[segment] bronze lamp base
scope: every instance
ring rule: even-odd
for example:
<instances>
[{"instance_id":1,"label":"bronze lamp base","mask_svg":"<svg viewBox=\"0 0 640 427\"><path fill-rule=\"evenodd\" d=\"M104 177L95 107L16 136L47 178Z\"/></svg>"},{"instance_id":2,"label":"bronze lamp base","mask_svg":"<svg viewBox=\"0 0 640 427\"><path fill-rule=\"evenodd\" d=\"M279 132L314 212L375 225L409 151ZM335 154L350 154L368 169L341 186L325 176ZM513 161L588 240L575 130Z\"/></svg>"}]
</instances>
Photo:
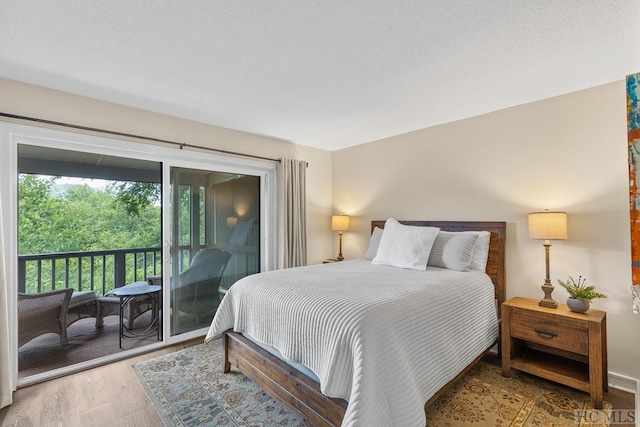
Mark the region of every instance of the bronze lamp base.
<instances>
[{"instance_id":1,"label":"bronze lamp base","mask_svg":"<svg viewBox=\"0 0 640 427\"><path fill-rule=\"evenodd\" d=\"M546 283L541 287L545 294L545 297L539 301L539 306L540 306L557 309L558 303L550 296L554 289L554 286L549 283L549 284Z\"/></svg>"}]
</instances>

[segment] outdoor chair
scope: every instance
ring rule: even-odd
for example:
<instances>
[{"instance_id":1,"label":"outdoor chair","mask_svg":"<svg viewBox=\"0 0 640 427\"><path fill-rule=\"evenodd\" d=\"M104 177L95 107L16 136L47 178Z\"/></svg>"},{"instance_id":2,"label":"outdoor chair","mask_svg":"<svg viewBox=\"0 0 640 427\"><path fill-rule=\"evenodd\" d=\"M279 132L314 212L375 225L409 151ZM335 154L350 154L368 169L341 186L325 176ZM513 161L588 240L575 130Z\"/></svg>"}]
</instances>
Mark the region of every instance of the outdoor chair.
<instances>
[{"instance_id":1,"label":"outdoor chair","mask_svg":"<svg viewBox=\"0 0 640 427\"><path fill-rule=\"evenodd\" d=\"M55 333L60 335L60 341L61 345L67 345L67 334L66 327L68 306L73 292L72 288L68 288L54 291L34 294L18 293L18 348L22 346L38 336L48 333Z\"/></svg>"},{"instance_id":2,"label":"outdoor chair","mask_svg":"<svg viewBox=\"0 0 640 427\"><path fill-rule=\"evenodd\" d=\"M196 316L197 323L202 323L210 318L203 318L204 315L214 313L221 301L219 287L222 276L231 256L229 252L223 251L217 248L206 248L198 251L194 256L189 267L178 276L178 282L172 290L172 300L174 310Z\"/></svg>"},{"instance_id":3,"label":"outdoor chair","mask_svg":"<svg viewBox=\"0 0 640 427\"><path fill-rule=\"evenodd\" d=\"M74 291L69 302L67 313L66 325L67 327L78 320L89 317L96 317L97 305L97 300L95 291Z\"/></svg>"}]
</instances>

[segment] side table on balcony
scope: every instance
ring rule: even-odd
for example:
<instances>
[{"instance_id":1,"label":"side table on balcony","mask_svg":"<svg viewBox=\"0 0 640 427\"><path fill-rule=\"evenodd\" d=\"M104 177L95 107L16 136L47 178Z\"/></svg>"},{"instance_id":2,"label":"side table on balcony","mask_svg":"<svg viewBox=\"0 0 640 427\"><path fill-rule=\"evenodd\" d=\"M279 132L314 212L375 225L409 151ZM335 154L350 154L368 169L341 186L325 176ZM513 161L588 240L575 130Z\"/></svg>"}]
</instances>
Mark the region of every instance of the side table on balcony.
<instances>
[{"instance_id":1,"label":"side table on balcony","mask_svg":"<svg viewBox=\"0 0 640 427\"><path fill-rule=\"evenodd\" d=\"M159 314L159 310L161 299L161 293L162 287L159 285L149 285L142 281L139 285L131 286L124 286L113 291L112 294L119 297L119 344L122 349L122 338L136 338L149 336L155 331L159 341L161 338L161 319ZM131 299L141 296L146 296L150 297L153 303L152 312L152 319L150 324L145 330L139 333L132 330L124 324L124 310Z\"/></svg>"}]
</instances>

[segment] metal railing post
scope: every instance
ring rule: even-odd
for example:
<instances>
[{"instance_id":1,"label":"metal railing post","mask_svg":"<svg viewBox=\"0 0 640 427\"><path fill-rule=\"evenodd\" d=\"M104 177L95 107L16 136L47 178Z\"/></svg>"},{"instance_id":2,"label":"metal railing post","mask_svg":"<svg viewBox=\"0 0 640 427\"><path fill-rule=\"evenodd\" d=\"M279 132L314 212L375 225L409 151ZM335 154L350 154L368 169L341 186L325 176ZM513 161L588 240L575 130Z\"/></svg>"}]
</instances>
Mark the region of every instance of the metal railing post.
<instances>
[{"instance_id":1,"label":"metal railing post","mask_svg":"<svg viewBox=\"0 0 640 427\"><path fill-rule=\"evenodd\" d=\"M125 285L126 275L126 264L125 266L126 252L118 252L114 254L114 289Z\"/></svg>"},{"instance_id":2,"label":"metal railing post","mask_svg":"<svg viewBox=\"0 0 640 427\"><path fill-rule=\"evenodd\" d=\"M26 261L24 260L19 259L18 262L18 291L22 293L26 293L26 283L25 285L26 277Z\"/></svg>"}]
</instances>

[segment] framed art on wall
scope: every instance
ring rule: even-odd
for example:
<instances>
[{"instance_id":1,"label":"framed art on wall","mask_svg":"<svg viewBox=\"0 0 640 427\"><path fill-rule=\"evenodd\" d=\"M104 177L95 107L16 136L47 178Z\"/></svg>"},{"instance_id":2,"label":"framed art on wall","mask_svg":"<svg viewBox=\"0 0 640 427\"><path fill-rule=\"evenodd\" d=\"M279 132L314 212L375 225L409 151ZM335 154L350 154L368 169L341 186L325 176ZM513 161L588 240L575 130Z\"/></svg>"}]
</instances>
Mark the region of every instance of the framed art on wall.
<instances>
[{"instance_id":1,"label":"framed art on wall","mask_svg":"<svg viewBox=\"0 0 640 427\"><path fill-rule=\"evenodd\" d=\"M640 73L630 75L626 77L627 98L627 119L629 162L630 217L631 240L633 307L634 313L640 314L640 196L638 187L640 168L640 104L637 102L640 94Z\"/></svg>"}]
</instances>

